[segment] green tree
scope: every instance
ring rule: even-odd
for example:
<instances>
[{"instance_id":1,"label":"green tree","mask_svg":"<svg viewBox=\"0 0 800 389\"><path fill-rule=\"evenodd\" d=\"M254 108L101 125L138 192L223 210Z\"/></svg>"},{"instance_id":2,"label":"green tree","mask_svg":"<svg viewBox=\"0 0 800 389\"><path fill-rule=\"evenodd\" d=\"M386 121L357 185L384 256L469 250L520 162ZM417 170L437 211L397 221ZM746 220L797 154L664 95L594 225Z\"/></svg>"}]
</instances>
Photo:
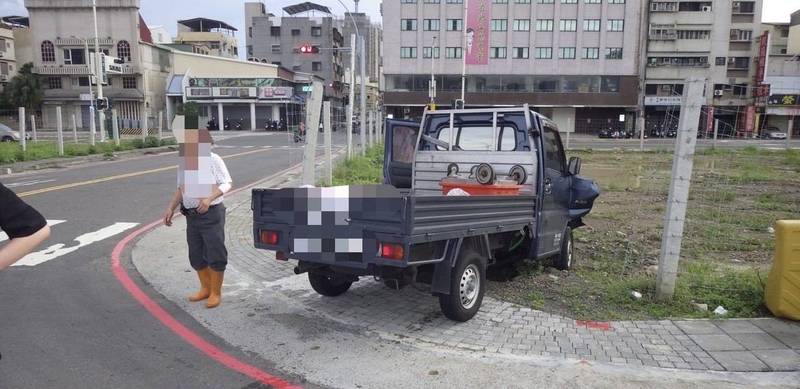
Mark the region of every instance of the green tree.
<instances>
[{"instance_id":1,"label":"green tree","mask_svg":"<svg viewBox=\"0 0 800 389\"><path fill-rule=\"evenodd\" d=\"M32 71L33 66L31 62L23 65L5 87L3 98L4 102L12 107L25 107L28 112L33 112L41 105L43 98L43 92L40 80Z\"/></svg>"}]
</instances>

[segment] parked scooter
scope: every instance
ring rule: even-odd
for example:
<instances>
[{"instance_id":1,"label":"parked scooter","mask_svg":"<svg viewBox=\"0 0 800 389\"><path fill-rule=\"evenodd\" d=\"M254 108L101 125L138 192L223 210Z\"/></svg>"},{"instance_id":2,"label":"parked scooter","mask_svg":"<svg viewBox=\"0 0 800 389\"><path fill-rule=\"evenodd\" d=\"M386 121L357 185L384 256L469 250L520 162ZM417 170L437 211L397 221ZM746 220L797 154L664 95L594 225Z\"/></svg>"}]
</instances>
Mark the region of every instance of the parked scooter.
<instances>
[{"instance_id":1,"label":"parked scooter","mask_svg":"<svg viewBox=\"0 0 800 389\"><path fill-rule=\"evenodd\" d=\"M224 123L224 127L223 127L225 131L231 130L230 129L231 127L230 120L229 118L225 118Z\"/></svg>"},{"instance_id":2,"label":"parked scooter","mask_svg":"<svg viewBox=\"0 0 800 389\"><path fill-rule=\"evenodd\" d=\"M218 130L218 126L216 121L212 118L207 123L207 130L212 131L216 131Z\"/></svg>"}]
</instances>

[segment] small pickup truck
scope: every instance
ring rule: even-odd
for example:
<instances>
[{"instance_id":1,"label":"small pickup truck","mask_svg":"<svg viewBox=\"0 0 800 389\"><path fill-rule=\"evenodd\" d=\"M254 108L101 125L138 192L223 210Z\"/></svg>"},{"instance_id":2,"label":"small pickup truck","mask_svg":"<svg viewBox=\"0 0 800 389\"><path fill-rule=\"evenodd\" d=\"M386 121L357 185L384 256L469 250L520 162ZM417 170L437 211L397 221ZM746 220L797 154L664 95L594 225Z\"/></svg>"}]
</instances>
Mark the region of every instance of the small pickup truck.
<instances>
[{"instance_id":1,"label":"small pickup truck","mask_svg":"<svg viewBox=\"0 0 800 389\"><path fill-rule=\"evenodd\" d=\"M574 262L572 231L583 225L582 217L589 213L600 190L593 181L579 176L581 162L579 158L566 159L558 129L552 120L524 107L426 111L421 121L386 120L384 184L314 188L256 189L252 191L253 235L256 248L275 251L276 260L298 259L295 274L307 273L312 289L324 296L337 296L346 292L359 277L370 276L396 290L413 283L427 284L445 316L456 321L467 321L477 313L487 286L487 267L515 266L523 261L552 259L558 269L569 269ZM514 183L518 189L517 193L494 195L465 195L464 190L444 193L442 186L445 179L472 180L489 185L496 182Z\"/></svg>"}]
</instances>

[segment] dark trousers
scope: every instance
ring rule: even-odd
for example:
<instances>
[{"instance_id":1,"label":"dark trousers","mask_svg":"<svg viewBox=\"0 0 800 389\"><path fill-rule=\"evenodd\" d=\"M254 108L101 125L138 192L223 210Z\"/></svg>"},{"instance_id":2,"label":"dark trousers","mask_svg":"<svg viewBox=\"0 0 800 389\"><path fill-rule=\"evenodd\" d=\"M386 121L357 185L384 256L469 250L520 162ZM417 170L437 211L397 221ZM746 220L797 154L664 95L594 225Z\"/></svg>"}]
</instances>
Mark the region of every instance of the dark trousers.
<instances>
[{"instance_id":1,"label":"dark trousers","mask_svg":"<svg viewBox=\"0 0 800 389\"><path fill-rule=\"evenodd\" d=\"M206 214L200 214L194 209L181 208L181 212L185 215L187 223L187 239L190 263L193 269L201 270L208 266L215 271L221 272L225 270L227 263L227 250L225 246L225 224L226 208L222 203L210 207Z\"/></svg>"}]
</instances>

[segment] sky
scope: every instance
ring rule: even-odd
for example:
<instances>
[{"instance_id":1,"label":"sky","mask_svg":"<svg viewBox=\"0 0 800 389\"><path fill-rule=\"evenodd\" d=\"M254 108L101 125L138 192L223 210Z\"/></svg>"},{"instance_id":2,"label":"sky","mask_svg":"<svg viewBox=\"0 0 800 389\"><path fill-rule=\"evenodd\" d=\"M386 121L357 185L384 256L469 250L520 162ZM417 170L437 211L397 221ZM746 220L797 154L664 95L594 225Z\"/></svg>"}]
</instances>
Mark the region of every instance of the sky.
<instances>
[{"instance_id":1,"label":"sky","mask_svg":"<svg viewBox=\"0 0 800 389\"><path fill-rule=\"evenodd\" d=\"M176 21L180 19L188 19L198 17L205 17L224 21L239 29L238 35L240 46L240 53L245 53L244 44L246 30L244 24L244 0L141 0L141 14L148 25L152 26L163 25L175 36L177 28ZM800 8L800 0L764 0L763 16L762 20L766 22L788 22L790 13ZM0 0L0 15L27 15L24 5L24 0ZM381 1L399 1L397 0L360 0L360 11L368 13L374 22L381 22L380 7ZM284 6L302 2L306 0L262 0L267 6L268 11L280 16ZM316 3L329 6L334 14L341 15L346 11L340 4L338 0L315 0ZM353 8L353 0L341 0L352 12Z\"/></svg>"}]
</instances>

